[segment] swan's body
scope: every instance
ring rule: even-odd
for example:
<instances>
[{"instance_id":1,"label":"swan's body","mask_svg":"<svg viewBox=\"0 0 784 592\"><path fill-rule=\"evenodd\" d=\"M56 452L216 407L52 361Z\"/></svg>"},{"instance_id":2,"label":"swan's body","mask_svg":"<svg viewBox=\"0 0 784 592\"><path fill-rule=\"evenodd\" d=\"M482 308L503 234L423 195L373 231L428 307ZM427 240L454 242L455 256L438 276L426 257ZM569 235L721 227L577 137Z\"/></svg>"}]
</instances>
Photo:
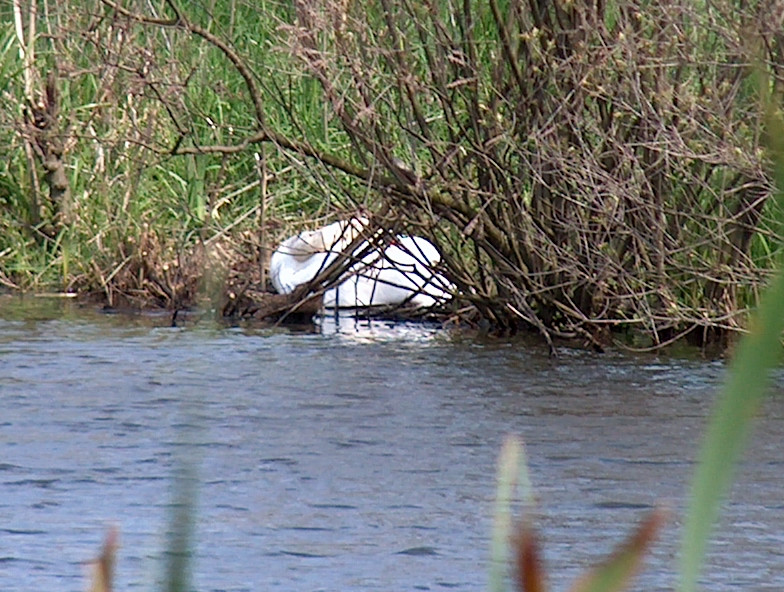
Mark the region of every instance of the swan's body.
<instances>
[{"instance_id":1,"label":"swan's body","mask_svg":"<svg viewBox=\"0 0 784 592\"><path fill-rule=\"evenodd\" d=\"M331 263L360 233L367 221L363 219L353 219L349 222L339 221L315 231L306 231L284 240L273 253L270 260L270 279L277 293L286 294L293 292L296 287L311 280Z\"/></svg>"},{"instance_id":2,"label":"swan's body","mask_svg":"<svg viewBox=\"0 0 784 592\"><path fill-rule=\"evenodd\" d=\"M323 294L323 305L328 308L344 308L404 304L420 307L429 307L450 299L451 284L443 277L431 270L440 260L440 254L433 244L421 237L400 236L380 253L369 248L368 242L363 241L354 252L360 260L348 269L344 278ZM336 222L316 231L304 232L284 240L273 254L270 263L270 278L275 289L280 293L291 293L297 286L309 282L324 269L358 236L365 224L366 220L353 220L349 222Z\"/></svg>"}]
</instances>

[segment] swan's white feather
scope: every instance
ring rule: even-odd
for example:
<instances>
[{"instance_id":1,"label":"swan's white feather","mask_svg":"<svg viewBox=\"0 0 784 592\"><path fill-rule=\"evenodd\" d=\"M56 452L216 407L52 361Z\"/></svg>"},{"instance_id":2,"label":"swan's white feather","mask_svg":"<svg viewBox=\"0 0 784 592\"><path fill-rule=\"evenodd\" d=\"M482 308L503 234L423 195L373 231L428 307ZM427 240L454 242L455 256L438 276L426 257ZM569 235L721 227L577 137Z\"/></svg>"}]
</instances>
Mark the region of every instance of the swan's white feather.
<instances>
[{"instance_id":1,"label":"swan's white feather","mask_svg":"<svg viewBox=\"0 0 784 592\"><path fill-rule=\"evenodd\" d=\"M357 256L368 251L355 265L351 266L340 283L325 292L323 301L326 308L343 308L401 304L405 303L417 307L429 307L450 299L454 287L441 275L433 272L433 268L440 262L440 254L434 245L422 237L401 236L381 252L369 250L367 242L361 243L354 252ZM300 233L283 241L273 254L270 263L270 275L274 288L280 293L290 293L298 286L311 280L326 267L354 240L365 224L366 220L355 220L350 222L337 222L318 230Z\"/></svg>"}]
</instances>

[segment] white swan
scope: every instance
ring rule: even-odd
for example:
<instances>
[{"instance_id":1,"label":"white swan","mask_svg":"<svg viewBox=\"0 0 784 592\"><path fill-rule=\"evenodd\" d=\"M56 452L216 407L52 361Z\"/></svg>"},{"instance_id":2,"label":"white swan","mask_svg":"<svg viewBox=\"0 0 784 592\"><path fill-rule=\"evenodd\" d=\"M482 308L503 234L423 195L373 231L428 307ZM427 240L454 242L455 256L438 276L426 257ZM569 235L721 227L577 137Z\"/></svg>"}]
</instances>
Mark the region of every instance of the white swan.
<instances>
[{"instance_id":1,"label":"white swan","mask_svg":"<svg viewBox=\"0 0 784 592\"><path fill-rule=\"evenodd\" d=\"M337 285L327 290L322 299L326 308L345 308L403 304L409 304L415 307L430 307L451 299L452 285L441 275L433 272L432 268L440 262L440 254L433 244L421 237L400 236L380 253L372 249L365 240L353 251L358 263L349 268ZM349 221L336 222L318 230L302 232L283 241L272 255L270 263L270 277L275 290L280 293L291 293L298 286L311 280L331 263L359 234L367 223L365 218L356 218Z\"/></svg>"}]
</instances>

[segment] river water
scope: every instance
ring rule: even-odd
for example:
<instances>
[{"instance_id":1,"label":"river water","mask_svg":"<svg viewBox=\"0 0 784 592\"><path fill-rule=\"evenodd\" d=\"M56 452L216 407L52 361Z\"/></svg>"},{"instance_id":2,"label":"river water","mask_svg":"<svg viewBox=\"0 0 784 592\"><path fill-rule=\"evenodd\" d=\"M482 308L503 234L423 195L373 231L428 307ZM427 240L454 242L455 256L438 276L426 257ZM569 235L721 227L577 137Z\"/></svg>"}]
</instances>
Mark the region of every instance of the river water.
<instances>
[{"instance_id":1,"label":"river water","mask_svg":"<svg viewBox=\"0 0 784 592\"><path fill-rule=\"evenodd\" d=\"M553 589L562 591L587 567L599 561L656 505L667 505L672 513L634 590L666 590L674 588L679 529L696 447L723 373L723 363L696 358L676 358L564 351L554 360L537 343L484 341L457 337L430 327L326 321L321 331L290 331L226 326L201 318L172 329L165 318L108 315L84 308L0 301L0 590L84 590L84 562L95 556L108 527L120 529L117 590L151 590L159 579L173 497L173 475L184 463L198 475L192 584L199 591L335 591L482 590L486 587L496 457L507 433L524 439L537 500L536 518ZM705 590L784 590L784 402L776 396L767 402L714 538L703 579Z\"/></svg>"}]
</instances>

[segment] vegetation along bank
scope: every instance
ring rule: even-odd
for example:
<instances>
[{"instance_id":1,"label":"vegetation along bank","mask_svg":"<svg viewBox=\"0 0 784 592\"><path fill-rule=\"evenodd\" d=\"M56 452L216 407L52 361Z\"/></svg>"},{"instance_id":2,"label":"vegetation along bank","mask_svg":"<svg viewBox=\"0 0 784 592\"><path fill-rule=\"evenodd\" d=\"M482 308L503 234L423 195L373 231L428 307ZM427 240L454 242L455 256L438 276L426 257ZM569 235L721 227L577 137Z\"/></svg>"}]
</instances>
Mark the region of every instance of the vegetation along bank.
<instances>
[{"instance_id":1,"label":"vegetation along bank","mask_svg":"<svg viewBox=\"0 0 784 592\"><path fill-rule=\"evenodd\" d=\"M774 208L764 111L774 108L784 72L784 11L773 2L691 2L498 0L455 2L375 0L157 2L130 0L67 0L55 3L15 0L0 7L0 146L0 284L12 291L65 291L98 297L111 306L155 306L175 309L208 304L233 316L257 313L271 248L288 235L363 211L385 231L425 237L441 249L441 272L460 290L447 315L463 323L487 325L500 333L533 328L547 340L570 336L600 347L616 336L634 334L642 345L657 346L682 337L705 343L741 329L775 263L784 213Z\"/></svg>"}]
</instances>

